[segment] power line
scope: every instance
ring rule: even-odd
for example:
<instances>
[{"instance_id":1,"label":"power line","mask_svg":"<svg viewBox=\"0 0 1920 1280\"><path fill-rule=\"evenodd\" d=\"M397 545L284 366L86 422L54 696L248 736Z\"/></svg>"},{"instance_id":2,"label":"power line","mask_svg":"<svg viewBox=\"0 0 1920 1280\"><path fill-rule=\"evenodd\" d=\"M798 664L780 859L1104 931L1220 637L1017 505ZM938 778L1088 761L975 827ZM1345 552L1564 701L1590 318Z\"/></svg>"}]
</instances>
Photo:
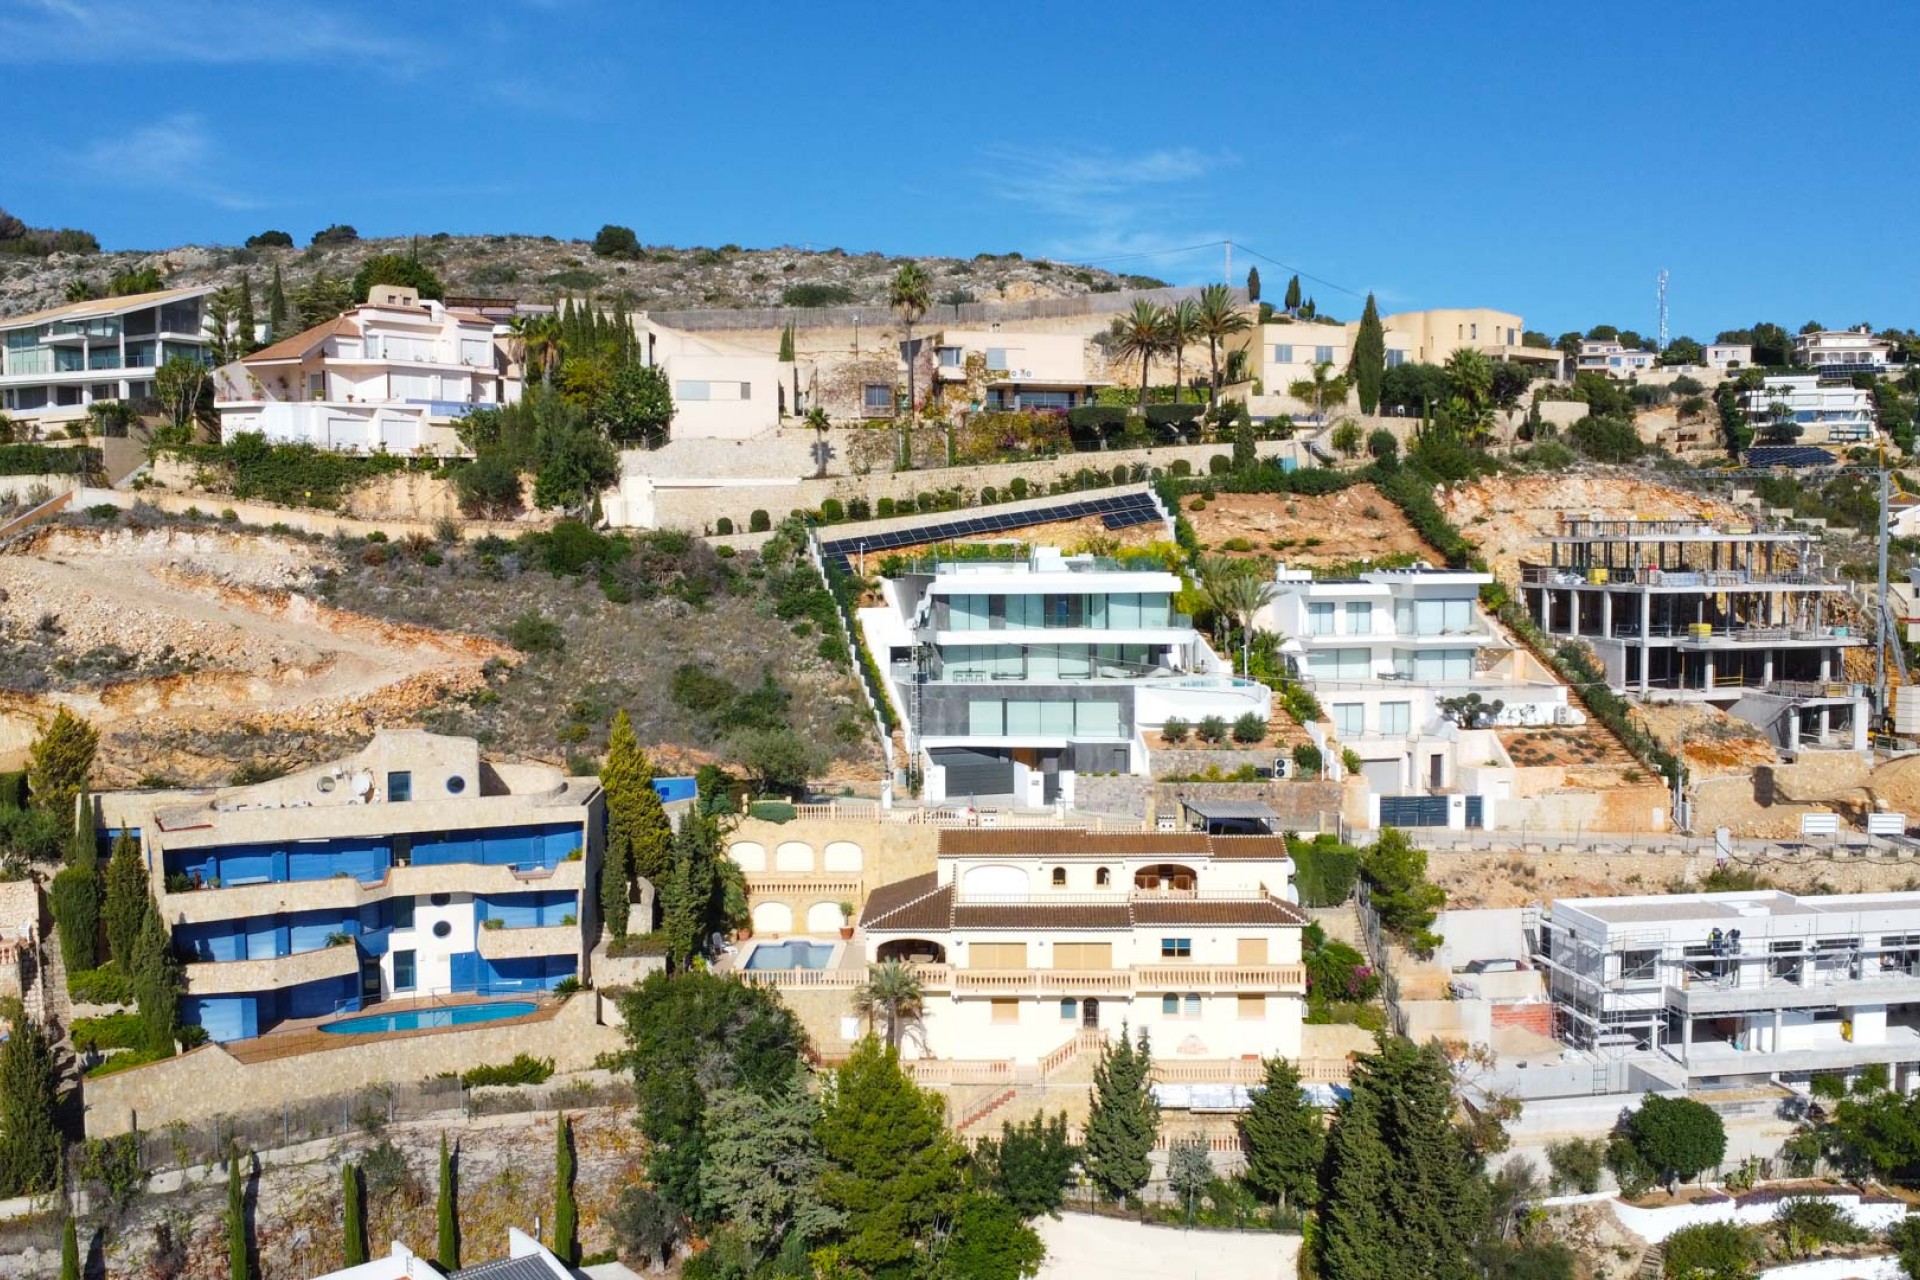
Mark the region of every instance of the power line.
<instances>
[{"instance_id":1,"label":"power line","mask_svg":"<svg viewBox=\"0 0 1920 1280\"><path fill-rule=\"evenodd\" d=\"M1168 257L1191 252L1216 249L1226 241L1213 241L1197 245L1159 250L1134 252L1080 260L1057 260L1073 266L1094 266L1107 263Z\"/></svg>"},{"instance_id":2,"label":"power line","mask_svg":"<svg viewBox=\"0 0 1920 1280\"><path fill-rule=\"evenodd\" d=\"M1304 279L1349 295L1358 298L1364 298L1366 294L1314 275L1302 269L1267 255L1242 242L1238 246L1246 252L1300 276Z\"/></svg>"}]
</instances>

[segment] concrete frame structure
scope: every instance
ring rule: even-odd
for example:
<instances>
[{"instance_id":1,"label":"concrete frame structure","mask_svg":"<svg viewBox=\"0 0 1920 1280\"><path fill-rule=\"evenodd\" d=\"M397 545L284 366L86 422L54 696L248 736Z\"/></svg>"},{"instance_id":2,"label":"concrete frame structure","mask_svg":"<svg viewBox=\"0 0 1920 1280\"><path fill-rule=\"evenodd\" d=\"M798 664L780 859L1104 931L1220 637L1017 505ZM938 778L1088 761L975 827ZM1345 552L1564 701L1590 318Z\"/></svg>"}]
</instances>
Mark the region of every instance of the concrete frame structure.
<instances>
[{"instance_id":1,"label":"concrete frame structure","mask_svg":"<svg viewBox=\"0 0 1920 1280\"><path fill-rule=\"evenodd\" d=\"M1281 567L1275 573L1277 595L1255 624L1285 637L1281 649L1315 694L1333 725L1333 741L1359 755L1371 791L1382 796L1436 795L1459 791L1506 799L1495 764L1511 765L1491 727L1583 724L1585 715L1569 704L1566 689L1532 658L1502 642L1478 606L1478 589L1494 580L1488 573L1426 568L1367 571L1352 579L1315 579L1309 571ZM1464 728L1442 713L1441 700L1472 695L1504 704L1485 729Z\"/></svg>"},{"instance_id":2,"label":"concrete frame structure","mask_svg":"<svg viewBox=\"0 0 1920 1280\"><path fill-rule=\"evenodd\" d=\"M1229 721L1251 712L1264 723L1271 715L1271 693L1262 683L1238 677L1173 603L1183 580L1160 566L1139 569L1108 559L1038 547L1024 560L930 560L881 583L885 605L859 611L869 650L881 658L888 690L907 729L908 756L924 771L926 799L935 802L973 796L1011 796L1017 806L1073 805L1075 772L1146 772L1147 750L1141 732L1177 715L1191 723L1215 714Z\"/></svg>"},{"instance_id":3,"label":"concrete frame structure","mask_svg":"<svg viewBox=\"0 0 1920 1280\"><path fill-rule=\"evenodd\" d=\"M322 1018L389 997L548 991L566 978L586 979L587 957L599 933L596 882L601 853L603 803L598 783L544 767L483 763L476 741L409 730L382 730L356 755L259 784L199 792L112 792L99 797L104 839L128 830L139 841L157 903L179 953L188 954L183 1022L204 1027L216 1042L252 1038L283 1021Z\"/></svg>"},{"instance_id":4,"label":"concrete frame structure","mask_svg":"<svg viewBox=\"0 0 1920 1280\"><path fill-rule=\"evenodd\" d=\"M1877 412L1871 391L1853 386L1846 375L1832 372L1766 376L1762 386L1742 392L1742 408L1751 421L1764 424L1772 421L1771 406L1784 403L1803 432L1793 443L1816 444L1848 444L1869 442L1877 437ZM1764 440L1765 425L1760 428Z\"/></svg>"},{"instance_id":5,"label":"concrete frame structure","mask_svg":"<svg viewBox=\"0 0 1920 1280\"><path fill-rule=\"evenodd\" d=\"M204 300L215 288L205 285L80 302L0 320L0 412L44 426L83 418L90 403L139 400L152 397L154 370L176 355L207 362L209 338L205 331Z\"/></svg>"},{"instance_id":6,"label":"concrete frame structure","mask_svg":"<svg viewBox=\"0 0 1920 1280\"><path fill-rule=\"evenodd\" d=\"M451 309L408 286L374 285L366 302L333 319L274 343L215 371L215 401L225 439L256 431L274 443L304 443L343 452L456 455L468 452L457 437L456 424L475 408L497 406L518 400L521 383L508 369L492 317Z\"/></svg>"},{"instance_id":7,"label":"concrete frame structure","mask_svg":"<svg viewBox=\"0 0 1920 1280\"><path fill-rule=\"evenodd\" d=\"M1793 339L1793 360L1796 365L1818 369L1835 369L1849 371L1882 371L1889 365L1893 349L1892 341L1876 337L1865 326L1856 330L1826 331L1798 334Z\"/></svg>"},{"instance_id":8,"label":"concrete frame structure","mask_svg":"<svg viewBox=\"0 0 1920 1280\"><path fill-rule=\"evenodd\" d=\"M1122 1026L1151 1033L1157 1062L1300 1055L1305 989L1300 933L1308 918L1291 900L1293 867L1282 837L1087 832L1059 829L943 831L935 870L871 893L860 921L869 963L898 958L917 965L927 996L921 1022L906 1039L909 1056L1002 1060L1025 1066L1074 1050L1084 1035L1112 1038Z\"/></svg>"},{"instance_id":9,"label":"concrete frame structure","mask_svg":"<svg viewBox=\"0 0 1920 1280\"><path fill-rule=\"evenodd\" d=\"M968 390L974 376L968 367L976 356L984 363L983 398L962 406L965 410L991 412L1030 410L1060 413L1091 402L1095 389L1108 384L1088 377L1084 339L1077 334L965 329L945 329L915 339L913 351L903 350L903 360L918 359L923 351L931 351L935 384L944 394Z\"/></svg>"},{"instance_id":10,"label":"concrete frame structure","mask_svg":"<svg viewBox=\"0 0 1920 1280\"><path fill-rule=\"evenodd\" d=\"M1769 890L1706 894L1560 899L1540 918L1536 962L1547 971L1558 1040L1606 1057L1658 1055L1681 1064L1691 1081L1726 1082L1773 1076L1800 1083L1819 1073L1850 1076L1866 1065L1887 1064L1903 1092L1920 1086L1920 892L1809 896Z\"/></svg>"},{"instance_id":11,"label":"concrete frame structure","mask_svg":"<svg viewBox=\"0 0 1920 1280\"><path fill-rule=\"evenodd\" d=\"M1597 372L1616 379L1624 379L1655 368L1658 360L1657 352L1628 348L1617 340L1600 340L1586 339L1581 342L1576 364L1576 372Z\"/></svg>"},{"instance_id":12,"label":"concrete frame structure","mask_svg":"<svg viewBox=\"0 0 1920 1280\"><path fill-rule=\"evenodd\" d=\"M1862 688L1846 683L1844 652L1866 641L1825 618L1824 602L1847 587L1824 577L1812 535L1804 532L1715 524L1699 519L1655 520L1562 515L1560 533L1547 537L1549 561L1521 563L1522 594L1533 621L1550 636L1579 638L1593 649L1613 689L1653 700L1710 702L1768 730L1776 745L1789 752L1816 745L1865 750L1869 703Z\"/></svg>"}]
</instances>

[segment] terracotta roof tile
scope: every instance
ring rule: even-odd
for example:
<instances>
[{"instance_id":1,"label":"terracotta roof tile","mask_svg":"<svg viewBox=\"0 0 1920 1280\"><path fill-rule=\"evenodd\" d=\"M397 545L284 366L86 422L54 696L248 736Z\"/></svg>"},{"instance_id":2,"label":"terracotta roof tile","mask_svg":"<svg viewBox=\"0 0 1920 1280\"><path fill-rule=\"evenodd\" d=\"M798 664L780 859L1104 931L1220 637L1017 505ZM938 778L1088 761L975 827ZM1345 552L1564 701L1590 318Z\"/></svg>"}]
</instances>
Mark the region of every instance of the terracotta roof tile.
<instances>
[{"instance_id":1,"label":"terracotta roof tile","mask_svg":"<svg viewBox=\"0 0 1920 1280\"><path fill-rule=\"evenodd\" d=\"M1200 899L1169 898L1165 900L1136 900L1132 905L1133 922L1140 925L1259 925L1267 926L1305 925L1308 919L1298 907L1278 899L1227 901Z\"/></svg>"},{"instance_id":2,"label":"terracotta roof tile","mask_svg":"<svg viewBox=\"0 0 1920 1280\"><path fill-rule=\"evenodd\" d=\"M1130 929L1134 921L1124 900L1110 904L1072 903L1051 904L1042 902L997 904L993 903L957 904L952 907L952 926L957 929L1019 929L1040 930L1063 929Z\"/></svg>"},{"instance_id":3,"label":"terracotta roof tile","mask_svg":"<svg viewBox=\"0 0 1920 1280\"><path fill-rule=\"evenodd\" d=\"M1209 838L1202 833L1093 832L1070 828L1010 829L967 828L941 831L939 847L940 857L996 856L1105 857L1171 854L1205 855L1209 849Z\"/></svg>"},{"instance_id":4,"label":"terracotta roof tile","mask_svg":"<svg viewBox=\"0 0 1920 1280\"><path fill-rule=\"evenodd\" d=\"M250 364L287 360L299 360L327 338L341 334L358 334L357 325L348 312L271 344L242 358L241 363Z\"/></svg>"},{"instance_id":5,"label":"terracotta roof tile","mask_svg":"<svg viewBox=\"0 0 1920 1280\"><path fill-rule=\"evenodd\" d=\"M939 886L936 873L930 872L878 888L869 894L861 918L861 927L891 930L947 930L952 926L953 890L951 885Z\"/></svg>"},{"instance_id":6,"label":"terracotta roof tile","mask_svg":"<svg viewBox=\"0 0 1920 1280\"><path fill-rule=\"evenodd\" d=\"M1211 855L1216 858L1229 859L1237 858L1261 860L1273 860L1290 856L1285 838L1281 836L1242 835L1238 836L1209 836Z\"/></svg>"}]
</instances>

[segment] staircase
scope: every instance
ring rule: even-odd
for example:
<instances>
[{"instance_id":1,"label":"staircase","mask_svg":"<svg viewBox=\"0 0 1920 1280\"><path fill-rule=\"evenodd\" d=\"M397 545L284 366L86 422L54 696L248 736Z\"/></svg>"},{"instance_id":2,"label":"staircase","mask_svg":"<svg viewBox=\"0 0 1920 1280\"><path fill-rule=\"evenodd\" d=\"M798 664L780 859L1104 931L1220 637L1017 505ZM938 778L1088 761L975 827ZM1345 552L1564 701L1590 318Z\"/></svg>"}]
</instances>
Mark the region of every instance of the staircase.
<instances>
[{"instance_id":1,"label":"staircase","mask_svg":"<svg viewBox=\"0 0 1920 1280\"><path fill-rule=\"evenodd\" d=\"M64 1040L71 1026L72 1016L64 960L45 896L40 897L40 917L31 949L33 977L23 1001L29 1016L46 1028L55 1041Z\"/></svg>"},{"instance_id":2,"label":"staircase","mask_svg":"<svg viewBox=\"0 0 1920 1280\"><path fill-rule=\"evenodd\" d=\"M1018 1087L1010 1087L995 1092L982 1102L972 1107L958 1119L954 1126L955 1133L964 1136L969 1128L983 1123L1018 1096Z\"/></svg>"},{"instance_id":3,"label":"staircase","mask_svg":"<svg viewBox=\"0 0 1920 1280\"><path fill-rule=\"evenodd\" d=\"M1664 1280L1664 1244L1653 1244L1643 1256L1638 1273L1639 1280Z\"/></svg>"}]
</instances>

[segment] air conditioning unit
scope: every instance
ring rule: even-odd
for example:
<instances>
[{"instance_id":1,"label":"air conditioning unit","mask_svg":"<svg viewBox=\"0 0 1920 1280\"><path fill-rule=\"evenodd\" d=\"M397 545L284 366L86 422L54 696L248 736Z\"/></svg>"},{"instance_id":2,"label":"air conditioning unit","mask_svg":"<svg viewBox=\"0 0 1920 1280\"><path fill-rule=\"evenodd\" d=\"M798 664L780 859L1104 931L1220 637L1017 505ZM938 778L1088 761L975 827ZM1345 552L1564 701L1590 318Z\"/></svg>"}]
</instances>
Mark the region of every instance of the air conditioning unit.
<instances>
[{"instance_id":1,"label":"air conditioning unit","mask_svg":"<svg viewBox=\"0 0 1920 1280\"><path fill-rule=\"evenodd\" d=\"M1294 777L1295 767L1294 761L1288 756L1282 755L1276 757L1273 764L1272 777L1280 781Z\"/></svg>"},{"instance_id":2,"label":"air conditioning unit","mask_svg":"<svg viewBox=\"0 0 1920 1280\"><path fill-rule=\"evenodd\" d=\"M1574 709L1568 706L1562 705L1554 707L1554 724L1559 725L1570 725L1576 723Z\"/></svg>"}]
</instances>

